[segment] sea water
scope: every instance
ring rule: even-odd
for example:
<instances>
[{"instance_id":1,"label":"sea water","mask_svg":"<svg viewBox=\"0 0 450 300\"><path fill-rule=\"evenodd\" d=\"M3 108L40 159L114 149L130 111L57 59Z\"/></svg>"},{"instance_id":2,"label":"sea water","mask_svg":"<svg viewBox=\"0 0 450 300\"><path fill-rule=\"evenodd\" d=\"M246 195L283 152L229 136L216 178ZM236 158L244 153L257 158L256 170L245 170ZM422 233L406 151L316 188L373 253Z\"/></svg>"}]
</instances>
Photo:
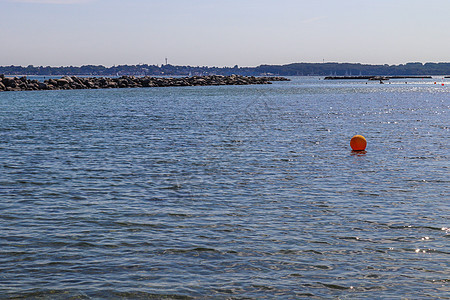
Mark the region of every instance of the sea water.
<instances>
[{"instance_id":1,"label":"sea water","mask_svg":"<svg viewBox=\"0 0 450 300\"><path fill-rule=\"evenodd\" d=\"M0 298L18 297L62 299L94 299L153 297L186 298L335 298L344 299L367 298L448 299L450 274L449 167L450 80L441 78L426 80L393 80L383 83L362 81L325 81L315 77L293 77L291 81L265 85L17 92L0 92ZM352 152L348 143L355 133L365 136L368 142L366 152Z\"/></svg>"}]
</instances>

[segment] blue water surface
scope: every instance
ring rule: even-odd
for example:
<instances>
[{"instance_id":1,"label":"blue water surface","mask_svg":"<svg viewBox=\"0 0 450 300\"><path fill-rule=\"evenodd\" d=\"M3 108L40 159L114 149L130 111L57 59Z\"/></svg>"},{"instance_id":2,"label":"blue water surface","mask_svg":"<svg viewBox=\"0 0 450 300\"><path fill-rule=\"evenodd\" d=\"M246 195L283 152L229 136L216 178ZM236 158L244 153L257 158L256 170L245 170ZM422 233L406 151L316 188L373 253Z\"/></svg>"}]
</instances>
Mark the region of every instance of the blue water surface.
<instances>
[{"instance_id":1,"label":"blue water surface","mask_svg":"<svg viewBox=\"0 0 450 300\"><path fill-rule=\"evenodd\" d=\"M384 83L361 81L325 81L315 77L293 77L291 82L276 82L271 85L14 92L0 92L0 294L0 298L104 299L117 298L249 298L430 299L448 299L450 293L449 280L450 195L449 173L450 79L412 80L394 80ZM363 134L369 143L365 152L352 152L348 143L354 134Z\"/></svg>"}]
</instances>

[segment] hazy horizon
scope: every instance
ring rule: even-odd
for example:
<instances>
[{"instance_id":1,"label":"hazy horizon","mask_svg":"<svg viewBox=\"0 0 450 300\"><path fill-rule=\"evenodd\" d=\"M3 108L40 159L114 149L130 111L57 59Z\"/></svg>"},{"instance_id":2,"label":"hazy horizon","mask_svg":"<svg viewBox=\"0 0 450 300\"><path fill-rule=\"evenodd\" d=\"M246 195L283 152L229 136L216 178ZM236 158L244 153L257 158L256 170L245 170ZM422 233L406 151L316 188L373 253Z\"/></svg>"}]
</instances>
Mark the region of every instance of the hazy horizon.
<instances>
[{"instance_id":1,"label":"hazy horizon","mask_svg":"<svg viewBox=\"0 0 450 300\"><path fill-rule=\"evenodd\" d=\"M357 63L373 65L397 65L412 62L450 62L450 46L448 39L450 0L432 0L425 2L417 0L384 0L363 2L356 0L328 1L281 0L276 2L265 0L230 0L226 2L216 2L204 0L182 1L131 0L126 2L113 0L0 0L0 38L3 42L0 65L40 66L125 65L162 65L168 59L169 64L181 66L253 67L264 64L279 65L294 63L320 63L324 62Z\"/></svg>"},{"instance_id":2,"label":"hazy horizon","mask_svg":"<svg viewBox=\"0 0 450 300\"><path fill-rule=\"evenodd\" d=\"M105 65L97 64L75 65L37 65L29 64L35 67L49 67L53 68L64 67L79 67L91 65L94 66L101 66L109 68L116 66L120 66L149 65L155 65L160 67L165 64L149 64L143 63L141 64L121 64ZM285 64L273 64L273 66L278 66L294 64L323 64L321 63L330 64L354 64L369 65L373 66L378 65L386 65L384 64L370 64L355 62L330 62L324 61L326 62L293 62ZM219 65L177 65L168 63L170 65L178 67L205 67L209 68L213 67L222 68L232 68L236 65L217 66ZM444 62L445 61L436 62L428 61L426 62L408 62L397 64L389 64L389 66L405 65L409 63L420 63L424 65L427 63L450 63L450 61ZM263 65L269 65L267 64L258 64L260 65L248 66L237 66L240 68L254 68ZM26 67L30 65L13 65L20 67ZM12 65L0 65L0 67L7 67Z\"/></svg>"}]
</instances>

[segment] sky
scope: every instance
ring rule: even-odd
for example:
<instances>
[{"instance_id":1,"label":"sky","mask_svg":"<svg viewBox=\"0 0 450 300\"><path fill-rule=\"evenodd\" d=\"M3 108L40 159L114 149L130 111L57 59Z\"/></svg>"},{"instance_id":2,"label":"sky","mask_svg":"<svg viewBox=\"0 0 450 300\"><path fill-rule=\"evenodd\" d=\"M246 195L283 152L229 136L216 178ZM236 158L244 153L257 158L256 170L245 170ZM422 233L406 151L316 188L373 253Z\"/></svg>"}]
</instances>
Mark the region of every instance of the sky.
<instances>
[{"instance_id":1,"label":"sky","mask_svg":"<svg viewBox=\"0 0 450 300\"><path fill-rule=\"evenodd\" d=\"M198 66L257 66L263 64L279 65L300 62L341 62L371 64L403 64L409 62L450 62L450 0L226 0L4 0L0 0L0 65L66 66L139 64L162 65L167 57L168 64Z\"/></svg>"}]
</instances>

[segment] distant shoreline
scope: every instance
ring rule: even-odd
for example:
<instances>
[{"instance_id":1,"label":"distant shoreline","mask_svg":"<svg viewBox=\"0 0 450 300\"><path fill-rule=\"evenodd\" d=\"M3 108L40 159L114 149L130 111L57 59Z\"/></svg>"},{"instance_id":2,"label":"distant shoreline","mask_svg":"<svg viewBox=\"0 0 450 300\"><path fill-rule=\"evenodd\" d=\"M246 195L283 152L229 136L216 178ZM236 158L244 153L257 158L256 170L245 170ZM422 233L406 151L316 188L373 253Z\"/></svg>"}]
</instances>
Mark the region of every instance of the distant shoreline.
<instances>
[{"instance_id":1,"label":"distant shoreline","mask_svg":"<svg viewBox=\"0 0 450 300\"><path fill-rule=\"evenodd\" d=\"M437 63L429 62L425 63L415 62L397 65L374 65L355 63L324 62L322 63L294 63L282 65L267 65L263 64L255 67L241 67L237 65L233 67L197 66L181 66L168 64L162 65L150 65L146 64L132 65L122 65L107 67L100 65L66 66L53 67L47 66L16 66L12 65L8 66L0 66L0 74L9 74L17 76L21 74L29 76L64 76L68 75L81 76L186 76L200 76L219 75L230 76L234 74L245 76L357 76L450 76L450 62L441 62Z\"/></svg>"}]
</instances>

